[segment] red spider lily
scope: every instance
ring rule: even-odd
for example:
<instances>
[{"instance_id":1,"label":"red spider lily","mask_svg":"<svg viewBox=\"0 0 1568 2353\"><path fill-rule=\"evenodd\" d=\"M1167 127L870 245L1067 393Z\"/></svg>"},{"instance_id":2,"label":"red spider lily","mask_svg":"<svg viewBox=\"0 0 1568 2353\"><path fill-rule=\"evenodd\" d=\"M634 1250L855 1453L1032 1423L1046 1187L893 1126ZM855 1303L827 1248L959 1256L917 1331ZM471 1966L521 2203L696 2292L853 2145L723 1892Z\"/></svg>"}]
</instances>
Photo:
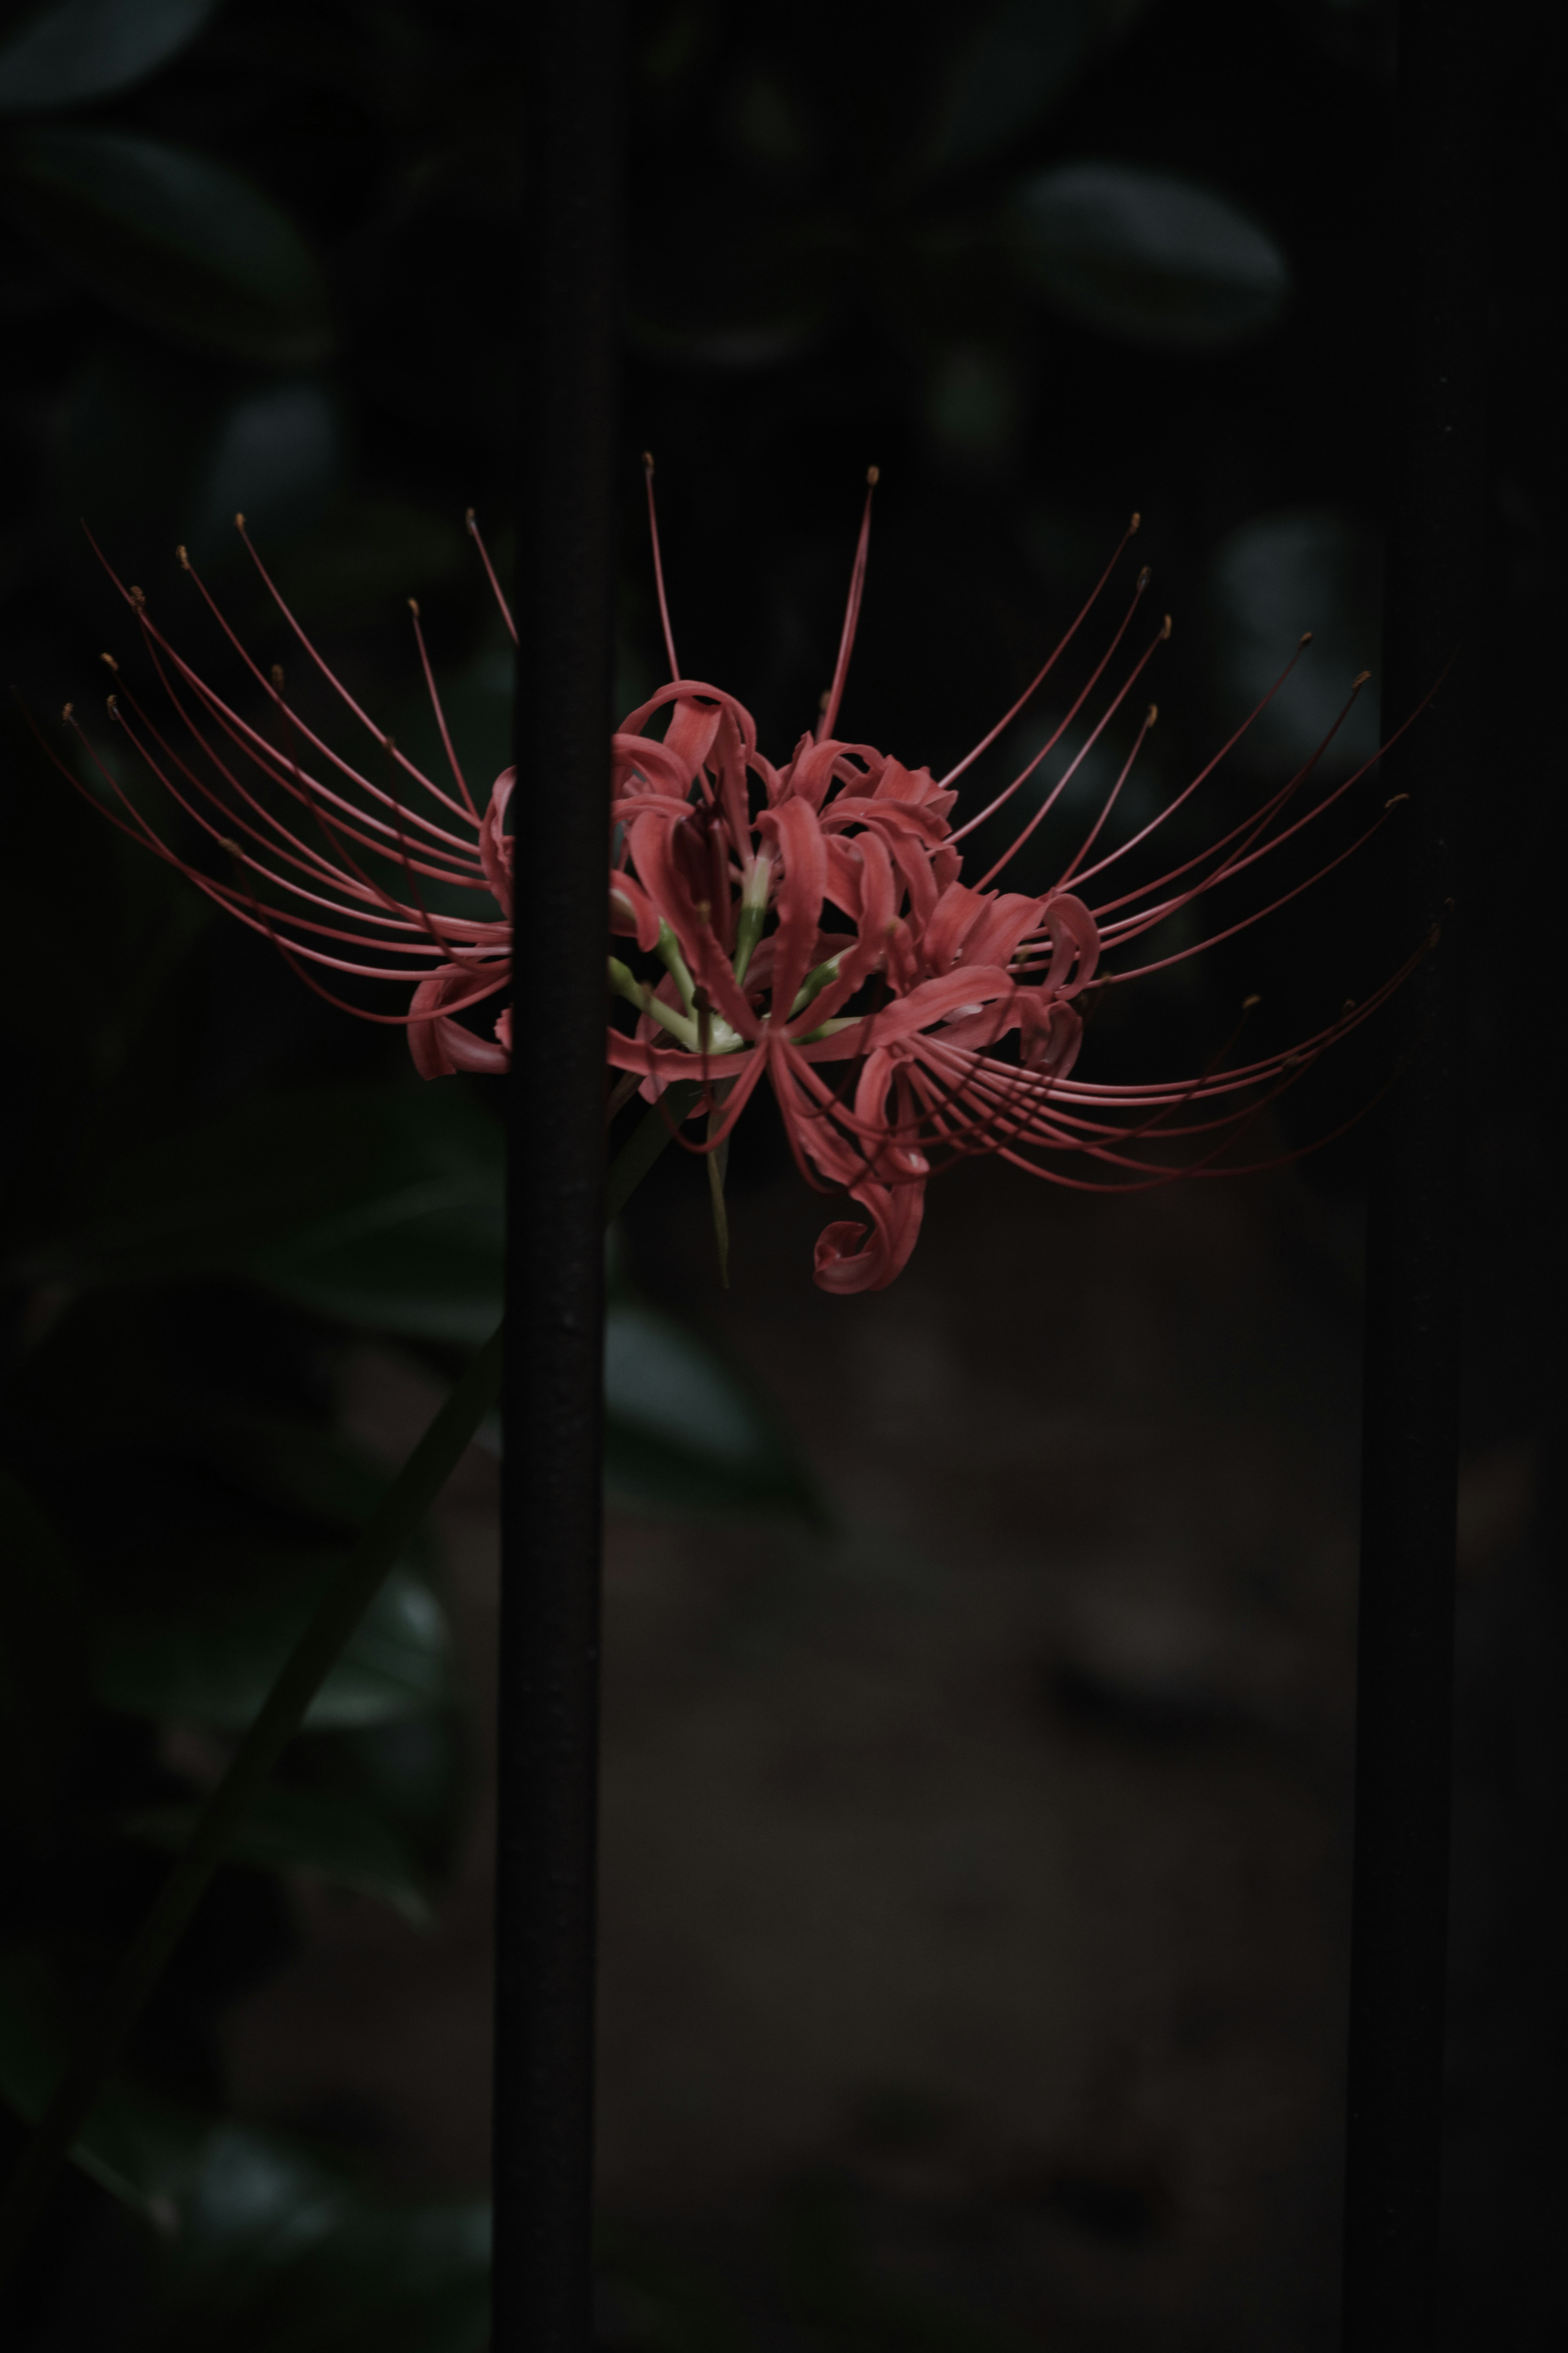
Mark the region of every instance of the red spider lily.
<instances>
[{"instance_id":1,"label":"red spider lily","mask_svg":"<svg viewBox=\"0 0 1568 2353\"><path fill-rule=\"evenodd\" d=\"M1037 895L993 888L1120 712L1170 626L1168 617L1124 656L1149 582L1147 570L1061 723L1006 789L955 828L958 781L1025 709L1095 610L1139 518L1065 636L1003 719L942 779L834 733L858 622L870 533L868 492L834 679L817 726L777 768L758 749L752 715L723 690L679 674L655 525L655 575L673 681L631 714L613 738L611 926L655 966L610 958L611 995L635 1008L631 1029L610 1021L606 1054L622 1084L657 1102L673 1082L696 1081L707 1136L689 1148L716 1155L765 1075L803 1176L817 1189L847 1192L870 1220L830 1223L816 1243L816 1281L838 1293L884 1287L909 1261L934 1167L984 1151L1078 1188L1135 1187L1219 1169L1227 1146L1334 1039L1367 1018L1403 975L1290 1050L1233 1064L1220 1057L1185 1080L1110 1085L1078 1079L1084 994L1184 960L1204 942L1132 966L1108 962L1219 885L1250 871L1350 792L1363 768L1298 814L1292 806L1346 712L1307 763L1246 818L1157 879L1121 888L1119 870L1196 793L1289 673L1188 786L1128 841L1096 857L1094 851L1157 713L1148 707L1100 815L1051 891ZM141 589L122 589L180 724L174 741L121 688L110 711L164 787L229 861L224 881L171 849L99 761L119 822L237 918L272 940L312 988L342 1005L322 973L413 985L405 1011L357 1013L405 1027L421 1075L507 1067L510 1012L482 1039L458 1017L510 987L514 838L505 830L513 772L498 777L480 813L449 735L414 606L418 657L450 772L450 790L407 761L328 669L256 558L258 571L310 662L379 748L383 782L338 756L251 659L198 579L197 588L265 698L268 726L253 724L197 676L152 619ZM973 883L963 879L964 839L1012 801L1097 697L1088 736L1001 858ZM1309 886L1299 881L1215 934L1242 930ZM1381 825L1384 811L1319 870L1319 880ZM473 533L509 628L511 619L476 529Z\"/></svg>"},{"instance_id":2,"label":"red spider lily","mask_svg":"<svg viewBox=\"0 0 1568 2353\"><path fill-rule=\"evenodd\" d=\"M1170 629L1167 617L1129 663L1076 755L1001 858L973 885L963 881L961 842L1015 797L1077 719L1124 643L1149 583L1141 572L1122 621L1059 726L1007 788L955 830L956 782L1028 703L1105 590L1110 566L1066 636L1001 723L942 780L833 733L858 617L868 541L868 491L835 678L818 726L777 769L758 750L751 714L721 689L679 677L654 540L671 683L629 717L614 740L617 849L611 877L611 924L666 966L656 985L611 959L612 987L637 1011L634 1032L610 1028L609 1060L655 1096L675 1080L699 1078L710 1123L703 1151L720 1147L764 1073L778 1101L797 1165L810 1184L848 1193L871 1220L829 1224L816 1243L816 1282L834 1292L882 1288L905 1265L920 1231L926 1181L936 1164L985 1150L1065 1185L1136 1187L1215 1168L1226 1146L1328 1045L1369 1016L1402 976L1293 1049L1176 1081L1107 1087L1073 1076L1084 1029L1077 1001L1089 984L1123 982L1199 952L1192 944L1131 969L1103 970L1102 962L1277 849L1351 790L1362 769L1299 816L1289 807L1331 739L1258 810L1159 879L1120 890L1115 871L1194 795L1242 732L1131 841L1090 860L1156 713L1151 705L1089 835L1050 892L1036 896L990 888L1064 792ZM1309 886L1299 882L1217 934L1237 932ZM1068 1155L1113 1174L1087 1177L1063 1168ZM662 739L645 731L668 710ZM830 1086L827 1065L850 1067Z\"/></svg>"}]
</instances>

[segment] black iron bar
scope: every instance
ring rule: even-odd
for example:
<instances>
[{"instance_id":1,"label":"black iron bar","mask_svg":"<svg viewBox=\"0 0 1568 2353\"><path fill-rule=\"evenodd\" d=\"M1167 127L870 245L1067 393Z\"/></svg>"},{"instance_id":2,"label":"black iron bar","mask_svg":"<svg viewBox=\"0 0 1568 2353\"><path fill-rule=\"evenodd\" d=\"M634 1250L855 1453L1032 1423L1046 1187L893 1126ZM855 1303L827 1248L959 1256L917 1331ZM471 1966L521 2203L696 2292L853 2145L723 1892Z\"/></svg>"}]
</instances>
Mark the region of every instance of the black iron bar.
<instances>
[{"instance_id":1,"label":"black iron bar","mask_svg":"<svg viewBox=\"0 0 1568 2353\"><path fill-rule=\"evenodd\" d=\"M584 2353L590 2343L605 1145L605 870L607 836L620 142L619 28L614 0L535 0L525 15L524 278L521 312L522 396L518 459L515 1049L510 1077L497 1862L493 2344L499 2353Z\"/></svg>"},{"instance_id":2,"label":"black iron bar","mask_svg":"<svg viewBox=\"0 0 1568 2353\"><path fill-rule=\"evenodd\" d=\"M1461 833L1465 803L1485 788L1484 673L1488 288L1489 12L1476 0L1405 0L1399 14L1399 112L1388 285L1393 330L1388 383L1388 541L1383 703L1385 733L1415 708L1452 662L1432 706L1386 762L1387 788L1412 796L1389 902L1389 945L1403 953L1434 923L1443 936L1392 1009L1397 1078L1378 1121L1369 1208L1343 2305L1345 2353L1429 2353L1439 2337L1440 2201L1460 1330L1459 1261L1463 1172L1458 1099L1466 1011L1457 934L1465 921Z\"/></svg>"}]
</instances>

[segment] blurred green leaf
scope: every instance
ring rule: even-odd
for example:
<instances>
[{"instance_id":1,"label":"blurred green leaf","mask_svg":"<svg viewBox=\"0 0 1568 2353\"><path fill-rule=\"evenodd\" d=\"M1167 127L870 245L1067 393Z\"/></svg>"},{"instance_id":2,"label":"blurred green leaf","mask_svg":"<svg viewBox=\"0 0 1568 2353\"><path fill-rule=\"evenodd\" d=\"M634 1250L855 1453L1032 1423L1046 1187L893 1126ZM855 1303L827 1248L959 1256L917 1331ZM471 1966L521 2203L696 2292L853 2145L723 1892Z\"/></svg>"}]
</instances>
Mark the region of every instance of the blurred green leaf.
<instances>
[{"instance_id":1,"label":"blurred green leaf","mask_svg":"<svg viewBox=\"0 0 1568 2353\"><path fill-rule=\"evenodd\" d=\"M1254 517L1226 537L1213 556L1208 597L1217 636L1218 676L1225 718L1235 724L1269 691L1308 628L1314 638L1286 686L1244 736L1234 756L1247 765L1289 769L1310 755L1326 734L1344 704L1352 676L1378 662L1381 611L1381 559L1377 535L1368 523L1341 511L1300 508ZM1379 715L1376 691L1362 694L1334 742L1338 758L1353 765L1370 758L1378 746Z\"/></svg>"},{"instance_id":2,"label":"blurred green leaf","mask_svg":"<svg viewBox=\"0 0 1568 2353\"><path fill-rule=\"evenodd\" d=\"M311 1312L367 1329L449 1344L478 1344L500 1317L503 1249L502 1135L460 1091L435 1087L349 1090L248 1104L105 1171L74 1222L45 1252L45 1271L78 1283L144 1282L216 1272L249 1276ZM820 1502L781 1427L697 1337L650 1307L623 1300L611 1306L607 1328L608 1492L614 1501L677 1509L790 1508L815 1514Z\"/></svg>"},{"instance_id":3,"label":"blurred green leaf","mask_svg":"<svg viewBox=\"0 0 1568 2353\"><path fill-rule=\"evenodd\" d=\"M426 1884L444 1878L454 1862L471 1790L467 1719L460 1706L435 1710L377 1725L319 1733L294 1747L283 1767L287 1786L369 1810L384 1824Z\"/></svg>"},{"instance_id":4,"label":"blurred green leaf","mask_svg":"<svg viewBox=\"0 0 1568 2353\"><path fill-rule=\"evenodd\" d=\"M135 2337L140 2353L275 2353L285 2345L295 2353L483 2353L489 2326L489 2211L477 2200L402 2207L368 2200L350 2179L286 2137L196 2116L123 2079L110 2085L72 2153L75 2163L157 2230L152 2306ZM26 2121L38 2116L63 2064L73 2024L43 1956L24 1948L0 1953L0 2094Z\"/></svg>"},{"instance_id":5,"label":"blurred green leaf","mask_svg":"<svg viewBox=\"0 0 1568 2353\"><path fill-rule=\"evenodd\" d=\"M129 1715L238 1731L252 1722L318 1597L325 1565L306 1577L293 1556L264 1581L253 1574L219 1585L196 1607L143 1607L108 1612L99 1620L94 1682L102 1703ZM426 1585L402 1568L392 1573L313 1703L306 1725L320 1729L375 1725L449 1703L453 1691L449 1633L442 1609Z\"/></svg>"},{"instance_id":6,"label":"blurred green leaf","mask_svg":"<svg viewBox=\"0 0 1568 2353\"><path fill-rule=\"evenodd\" d=\"M612 1290L606 1311L605 1343L605 1493L610 1507L680 1514L783 1512L821 1524L828 1516L824 1500L786 1426L763 1398L694 1332L623 1287L612 1263ZM500 1417L490 1417L486 1442L500 1445Z\"/></svg>"},{"instance_id":7,"label":"blurred green leaf","mask_svg":"<svg viewBox=\"0 0 1568 2353\"><path fill-rule=\"evenodd\" d=\"M457 1086L341 1089L279 1101L251 1101L203 1128L169 1139L102 1176L72 1235L56 1241L50 1261L79 1281L149 1281L214 1272L249 1276L309 1311L346 1324L435 1341L479 1345L500 1317L503 1231L501 1132Z\"/></svg>"},{"instance_id":8,"label":"blurred green leaf","mask_svg":"<svg viewBox=\"0 0 1568 2353\"><path fill-rule=\"evenodd\" d=\"M963 25L957 51L946 53L929 162L938 171L979 165L1002 154L1065 96L1081 74L1134 26L1152 0L1000 0Z\"/></svg>"},{"instance_id":9,"label":"blurred green leaf","mask_svg":"<svg viewBox=\"0 0 1568 2353\"><path fill-rule=\"evenodd\" d=\"M164 578L194 606L189 582L174 581L175 542L183 542L204 568L244 560L233 518L245 510L255 537L271 549L314 528L328 510L342 459L341 423L334 397L313 377L298 377L236 390L232 373L163 349L127 343L102 347L90 355L66 389L49 489L61 533L58 560L74 590L98 584L83 565L79 525L84 520L121 575L154 585Z\"/></svg>"},{"instance_id":10,"label":"blurred green leaf","mask_svg":"<svg viewBox=\"0 0 1568 2353\"><path fill-rule=\"evenodd\" d=\"M333 400L322 384L307 378L251 390L226 408L207 456L189 521L188 543L198 558L210 546L233 544L235 512L244 511L254 538L273 540L295 534L320 520L342 469L341 425Z\"/></svg>"},{"instance_id":11,"label":"blurred green leaf","mask_svg":"<svg viewBox=\"0 0 1568 2353\"><path fill-rule=\"evenodd\" d=\"M500 1218L503 1146L500 1133L458 1084L443 1083L318 1089L289 1096L249 1098L218 1116L101 1166L68 1218L30 1254L32 1268L75 1283L142 1283L216 1274L257 1275L307 1293L315 1281L331 1289L332 1257L427 1220Z\"/></svg>"},{"instance_id":12,"label":"blurred green leaf","mask_svg":"<svg viewBox=\"0 0 1568 2353\"><path fill-rule=\"evenodd\" d=\"M1290 291L1289 271L1284 255L1269 234L1228 199L1176 175L1106 162L1072 164L1023 182L1011 208L1015 254L1026 276L1063 311L1089 325L1137 345L1198 351L1222 349L1263 331L1278 318Z\"/></svg>"},{"instance_id":13,"label":"blurred green leaf","mask_svg":"<svg viewBox=\"0 0 1568 2353\"><path fill-rule=\"evenodd\" d=\"M75 1569L51 1522L20 1482L0 1468L0 1806L16 1803L29 1829L44 1828L58 1803L59 1778L86 1702L86 1626Z\"/></svg>"},{"instance_id":14,"label":"blurred green leaf","mask_svg":"<svg viewBox=\"0 0 1568 2353\"><path fill-rule=\"evenodd\" d=\"M339 2175L279 2137L225 2125L212 2131L181 2211L181 2231L161 2251L155 2279L155 2316L140 2346L147 2353L278 2353L285 2346L300 2353L483 2353L489 2332L489 2213L477 2200L401 2208L372 2202Z\"/></svg>"},{"instance_id":15,"label":"blurred green leaf","mask_svg":"<svg viewBox=\"0 0 1568 2353\"><path fill-rule=\"evenodd\" d=\"M227 1846L226 1858L232 1863L275 1871L304 1870L384 1903L416 1927L430 1925L429 1894L407 1853L384 1820L370 1805L345 1796L274 1786L263 1789ZM183 1847L199 1817L200 1807L194 1803L159 1807L125 1819L119 1826L127 1837L173 1852Z\"/></svg>"},{"instance_id":16,"label":"blurred green leaf","mask_svg":"<svg viewBox=\"0 0 1568 2353\"><path fill-rule=\"evenodd\" d=\"M722 1512L771 1507L820 1519L822 1501L783 1426L711 1349L681 1324L639 1300L619 1299L610 1303L605 1332L605 1500L621 1508Z\"/></svg>"},{"instance_id":17,"label":"blurred green leaf","mask_svg":"<svg viewBox=\"0 0 1568 2353\"><path fill-rule=\"evenodd\" d=\"M309 364L325 355L331 340L325 282L310 248L289 218L259 189L229 168L139 132L52 127L10 133L0 144L0 186L6 207L67 271L103 300L144 325L202 349L282 366Z\"/></svg>"},{"instance_id":18,"label":"blurred green leaf","mask_svg":"<svg viewBox=\"0 0 1568 2353\"><path fill-rule=\"evenodd\" d=\"M151 75L184 47L221 5L221 0L56 0L0 47L0 113L19 113L69 106L122 90Z\"/></svg>"},{"instance_id":19,"label":"blurred green leaf","mask_svg":"<svg viewBox=\"0 0 1568 2353\"><path fill-rule=\"evenodd\" d=\"M479 1345L494 1329L501 1315L504 1216L499 1186L489 1198L444 1199L434 1184L426 1198L411 1194L379 1208L354 1212L257 1257L249 1270L282 1295L313 1313L364 1328L445 1343Z\"/></svg>"},{"instance_id":20,"label":"blurred green leaf","mask_svg":"<svg viewBox=\"0 0 1568 2353\"><path fill-rule=\"evenodd\" d=\"M932 162L939 166L970 165L1005 147L1068 86L1079 64L1096 10L1095 0L1008 0L984 16L944 79L944 102L932 148Z\"/></svg>"},{"instance_id":21,"label":"blurred green leaf","mask_svg":"<svg viewBox=\"0 0 1568 2353\"><path fill-rule=\"evenodd\" d=\"M177 2222L177 2198L196 2170L207 2127L173 2105L117 2080L107 2087L72 2152L73 2160L105 2189L164 2231ZM75 2024L44 1955L28 1947L15 1947L0 1953L0 2094L25 2122L39 2117L63 2069Z\"/></svg>"}]
</instances>

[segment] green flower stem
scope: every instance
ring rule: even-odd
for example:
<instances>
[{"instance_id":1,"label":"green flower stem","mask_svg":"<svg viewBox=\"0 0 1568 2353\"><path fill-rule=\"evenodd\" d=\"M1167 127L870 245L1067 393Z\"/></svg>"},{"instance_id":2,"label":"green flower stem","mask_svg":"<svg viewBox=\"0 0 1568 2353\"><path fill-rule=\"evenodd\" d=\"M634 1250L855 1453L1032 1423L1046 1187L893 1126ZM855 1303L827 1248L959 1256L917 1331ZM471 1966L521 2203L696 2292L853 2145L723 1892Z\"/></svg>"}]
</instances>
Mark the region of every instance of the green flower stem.
<instances>
[{"instance_id":1,"label":"green flower stem","mask_svg":"<svg viewBox=\"0 0 1568 2353\"><path fill-rule=\"evenodd\" d=\"M676 982L685 1010L689 1014L692 1011L695 991L693 980L677 939L668 922L661 919L658 951Z\"/></svg>"},{"instance_id":2,"label":"green flower stem","mask_svg":"<svg viewBox=\"0 0 1568 2353\"><path fill-rule=\"evenodd\" d=\"M821 964L807 974L790 1009L789 1018L794 1018L832 981L837 978L842 959L842 951Z\"/></svg>"},{"instance_id":3,"label":"green flower stem","mask_svg":"<svg viewBox=\"0 0 1568 2353\"><path fill-rule=\"evenodd\" d=\"M773 866L773 859L765 851L757 855L743 888L733 964L736 982L743 982L753 953L762 936L769 900Z\"/></svg>"},{"instance_id":4,"label":"green flower stem","mask_svg":"<svg viewBox=\"0 0 1568 2353\"><path fill-rule=\"evenodd\" d=\"M379 1503L298 1641L123 1957L57 2090L35 2127L0 2204L0 2279L7 2274L127 2045L131 2033L246 1815L377 1593L501 1392L504 1329L499 1326L460 1378ZM614 1219L701 1094L699 1084L672 1085L635 1130L606 1175L606 1215Z\"/></svg>"},{"instance_id":5,"label":"green flower stem","mask_svg":"<svg viewBox=\"0 0 1568 2353\"><path fill-rule=\"evenodd\" d=\"M700 1100L703 1090L699 1082L678 1082L668 1086L626 1143L606 1173L605 1212L607 1223L617 1218L628 1198Z\"/></svg>"}]
</instances>

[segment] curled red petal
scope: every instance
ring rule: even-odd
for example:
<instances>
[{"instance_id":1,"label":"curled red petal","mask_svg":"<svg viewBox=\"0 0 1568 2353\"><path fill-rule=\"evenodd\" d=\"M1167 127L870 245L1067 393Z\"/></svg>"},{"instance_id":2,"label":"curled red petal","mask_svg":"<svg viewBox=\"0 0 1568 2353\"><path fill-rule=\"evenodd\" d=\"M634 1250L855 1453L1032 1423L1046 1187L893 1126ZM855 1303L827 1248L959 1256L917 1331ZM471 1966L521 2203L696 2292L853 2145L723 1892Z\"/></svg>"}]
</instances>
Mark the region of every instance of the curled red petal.
<instances>
[{"instance_id":1,"label":"curled red petal","mask_svg":"<svg viewBox=\"0 0 1568 2353\"><path fill-rule=\"evenodd\" d=\"M837 1220L824 1228L815 1246L814 1278L819 1288L839 1294L853 1294L888 1287L906 1265L917 1241L923 1214L925 1187L922 1181L889 1187L868 1180L850 1188L851 1198L868 1210L872 1221L869 1227L854 1220Z\"/></svg>"},{"instance_id":2,"label":"curled red petal","mask_svg":"<svg viewBox=\"0 0 1568 2353\"><path fill-rule=\"evenodd\" d=\"M407 1035L412 1060L421 1078L431 1079L454 1073L459 1069L497 1074L510 1067L510 1020L503 1039L498 1023L498 1043L480 1039L454 1018L440 1012L440 1007L455 995L472 993L474 976L470 967L448 966L421 981L411 997ZM499 971L497 986L504 985L508 971Z\"/></svg>"}]
</instances>

